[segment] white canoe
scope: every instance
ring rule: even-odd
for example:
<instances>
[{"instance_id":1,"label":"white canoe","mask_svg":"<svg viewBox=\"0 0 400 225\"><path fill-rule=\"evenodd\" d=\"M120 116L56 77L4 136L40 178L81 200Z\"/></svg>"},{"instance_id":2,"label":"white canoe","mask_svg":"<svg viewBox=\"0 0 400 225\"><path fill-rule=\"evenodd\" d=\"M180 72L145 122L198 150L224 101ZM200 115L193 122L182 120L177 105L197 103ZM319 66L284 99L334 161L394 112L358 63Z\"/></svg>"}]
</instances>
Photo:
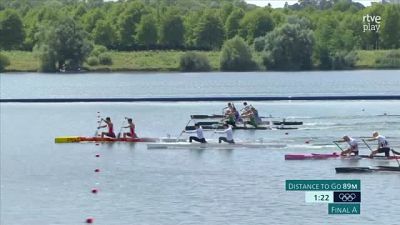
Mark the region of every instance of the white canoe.
<instances>
[{"instance_id":1,"label":"white canoe","mask_svg":"<svg viewBox=\"0 0 400 225\"><path fill-rule=\"evenodd\" d=\"M247 148L283 148L287 146L285 144L267 143L246 143L244 142L232 144L224 143L218 144L220 143L197 143L181 142L177 142L175 143L151 143L147 144L147 148L150 149L203 149L207 148L222 149L226 149Z\"/></svg>"},{"instance_id":2,"label":"white canoe","mask_svg":"<svg viewBox=\"0 0 400 225\"><path fill-rule=\"evenodd\" d=\"M167 137L162 137L161 139L160 137L160 142L172 143L181 142L186 142L186 139L185 138L181 138Z\"/></svg>"}]
</instances>

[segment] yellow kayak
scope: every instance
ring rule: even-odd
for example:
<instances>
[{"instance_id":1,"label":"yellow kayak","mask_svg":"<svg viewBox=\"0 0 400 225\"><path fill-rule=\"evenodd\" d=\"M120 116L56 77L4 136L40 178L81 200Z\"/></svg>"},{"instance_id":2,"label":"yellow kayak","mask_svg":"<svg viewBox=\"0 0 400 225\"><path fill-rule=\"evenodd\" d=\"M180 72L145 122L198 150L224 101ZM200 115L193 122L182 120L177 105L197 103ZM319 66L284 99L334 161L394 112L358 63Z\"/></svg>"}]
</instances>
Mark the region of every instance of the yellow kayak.
<instances>
[{"instance_id":1,"label":"yellow kayak","mask_svg":"<svg viewBox=\"0 0 400 225\"><path fill-rule=\"evenodd\" d=\"M55 143L70 143L81 142L81 137L77 136L59 136L61 137L56 137L55 139Z\"/></svg>"},{"instance_id":2,"label":"yellow kayak","mask_svg":"<svg viewBox=\"0 0 400 225\"><path fill-rule=\"evenodd\" d=\"M145 138L147 137L141 138L118 138L102 137L91 137L73 136L61 136L55 138L55 143L68 143L87 142L155 142L159 140L158 138Z\"/></svg>"}]
</instances>

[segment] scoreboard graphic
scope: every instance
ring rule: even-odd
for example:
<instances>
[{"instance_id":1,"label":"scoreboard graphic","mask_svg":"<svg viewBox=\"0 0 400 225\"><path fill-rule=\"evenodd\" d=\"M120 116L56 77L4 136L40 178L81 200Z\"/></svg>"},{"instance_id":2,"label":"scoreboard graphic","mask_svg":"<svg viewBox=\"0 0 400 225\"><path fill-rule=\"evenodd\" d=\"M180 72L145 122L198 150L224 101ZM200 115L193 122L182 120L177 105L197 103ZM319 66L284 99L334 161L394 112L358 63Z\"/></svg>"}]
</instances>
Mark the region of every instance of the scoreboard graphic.
<instances>
[{"instance_id":1,"label":"scoreboard graphic","mask_svg":"<svg viewBox=\"0 0 400 225\"><path fill-rule=\"evenodd\" d=\"M360 180L286 180L286 191L305 191L305 203L324 203L328 205L328 214L360 214L361 206L360 208L361 198L361 184Z\"/></svg>"}]
</instances>

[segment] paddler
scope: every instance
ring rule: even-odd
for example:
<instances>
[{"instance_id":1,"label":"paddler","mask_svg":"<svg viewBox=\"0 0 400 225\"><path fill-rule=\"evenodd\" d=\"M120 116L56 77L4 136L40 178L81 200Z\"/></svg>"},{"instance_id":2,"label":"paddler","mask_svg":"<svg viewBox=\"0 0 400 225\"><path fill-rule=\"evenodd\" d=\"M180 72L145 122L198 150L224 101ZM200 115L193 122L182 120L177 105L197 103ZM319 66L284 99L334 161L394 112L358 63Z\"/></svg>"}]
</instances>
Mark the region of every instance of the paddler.
<instances>
[{"instance_id":1,"label":"paddler","mask_svg":"<svg viewBox=\"0 0 400 225\"><path fill-rule=\"evenodd\" d=\"M235 127L236 127L236 118L235 113L236 109L234 107L232 103L228 103L228 107L224 108L225 112L224 110L225 122L227 123Z\"/></svg>"},{"instance_id":2,"label":"paddler","mask_svg":"<svg viewBox=\"0 0 400 225\"><path fill-rule=\"evenodd\" d=\"M106 136L110 137L115 138L116 136L113 129L113 123L111 121L110 117L106 117L105 121L102 117L101 121L104 121L106 124L107 125L99 126L98 129L102 128L106 128L106 127L108 128L108 132L102 132L101 135L102 139L105 135Z\"/></svg>"},{"instance_id":3,"label":"paddler","mask_svg":"<svg viewBox=\"0 0 400 225\"><path fill-rule=\"evenodd\" d=\"M224 129L223 131L214 131L217 133L226 133L226 137L219 137L219 143L223 142L221 141L226 142L232 144L234 144L235 143L233 137L233 133L232 126L226 123L223 125Z\"/></svg>"},{"instance_id":4,"label":"paddler","mask_svg":"<svg viewBox=\"0 0 400 225\"><path fill-rule=\"evenodd\" d=\"M129 118L125 117L126 120L127 118L128 124L128 125L124 127L121 128L129 128L129 132L125 132L123 133L123 137L126 138L127 136L133 138L138 138L137 134L135 132L135 124L133 122L132 118Z\"/></svg>"},{"instance_id":5,"label":"paddler","mask_svg":"<svg viewBox=\"0 0 400 225\"><path fill-rule=\"evenodd\" d=\"M343 137L343 140L337 142L346 142L349 146L346 150L342 151L341 155L343 156L347 155L351 155L353 154L357 156L359 154L358 145L358 141L355 139L351 138L351 137L346 135L346 136Z\"/></svg>"},{"instance_id":6,"label":"paddler","mask_svg":"<svg viewBox=\"0 0 400 225\"><path fill-rule=\"evenodd\" d=\"M235 121L236 123L241 122L243 122L241 116L239 112L236 108L234 104L232 102L232 110L234 115Z\"/></svg>"},{"instance_id":7,"label":"paddler","mask_svg":"<svg viewBox=\"0 0 400 225\"><path fill-rule=\"evenodd\" d=\"M229 110L230 112L232 109L232 103L230 102L228 102L227 105L228 106L222 109L223 110L223 114L227 114Z\"/></svg>"},{"instance_id":8,"label":"paddler","mask_svg":"<svg viewBox=\"0 0 400 225\"><path fill-rule=\"evenodd\" d=\"M195 136L191 136L189 137L189 141L191 144L193 140L194 141L201 143L207 143L206 139L204 137L203 130L201 126L197 123L195 125L195 130L191 131L185 131L185 130L182 132L191 133L196 133L197 137Z\"/></svg>"},{"instance_id":9,"label":"paddler","mask_svg":"<svg viewBox=\"0 0 400 225\"><path fill-rule=\"evenodd\" d=\"M246 114L248 114L253 106L248 104L247 102L243 102L244 109L243 107L240 111L242 116L246 116Z\"/></svg>"},{"instance_id":10,"label":"paddler","mask_svg":"<svg viewBox=\"0 0 400 225\"><path fill-rule=\"evenodd\" d=\"M258 112L254 107L251 107L249 111L242 115L242 117L245 117L249 119L250 120L246 123L256 127L262 123L262 121L260 117L259 118Z\"/></svg>"},{"instance_id":11,"label":"paddler","mask_svg":"<svg viewBox=\"0 0 400 225\"><path fill-rule=\"evenodd\" d=\"M374 131L372 135L372 139L368 139L371 140L376 140L378 141L378 145L377 149L371 152L370 157L372 157L378 153L385 153L385 157L389 157L390 155L390 147L388 142L385 136L381 135L376 131Z\"/></svg>"}]
</instances>

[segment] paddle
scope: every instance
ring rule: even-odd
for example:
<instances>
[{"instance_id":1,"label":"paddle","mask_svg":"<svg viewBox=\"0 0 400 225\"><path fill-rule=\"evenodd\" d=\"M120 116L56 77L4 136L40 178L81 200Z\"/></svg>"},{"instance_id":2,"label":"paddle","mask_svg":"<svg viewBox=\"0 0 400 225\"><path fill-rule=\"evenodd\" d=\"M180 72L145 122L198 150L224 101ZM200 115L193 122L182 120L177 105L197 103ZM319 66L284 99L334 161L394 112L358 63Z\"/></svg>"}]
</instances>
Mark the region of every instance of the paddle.
<instances>
[{"instance_id":1,"label":"paddle","mask_svg":"<svg viewBox=\"0 0 400 225\"><path fill-rule=\"evenodd\" d=\"M97 112L97 118L100 120L97 121L98 125L95 132L94 137L97 137L99 129L100 129L100 126L102 122L102 118L100 118L100 112Z\"/></svg>"},{"instance_id":2,"label":"paddle","mask_svg":"<svg viewBox=\"0 0 400 225\"><path fill-rule=\"evenodd\" d=\"M367 142L363 139L361 139L364 143L369 149L371 152L373 151Z\"/></svg>"},{"instance_id":3,"label":"paddle","mask_svg":"<svg viewBox=\"0 0 400 225\"><path fill-rule=\"evenodd\" d=\"M125 120L129 119L126 117L125 117L121 125L117 138L120 138L123 127L124 123L125 125Z\"/></svg>"},{"instance_id":4,"label":"paddle","mask_svg":"<svg viewBox=\"0 0 400 225\"><path fill-rule=\"evenodd\" d=\"M361 139L371 152L371 155L373 151L369 144L363 139ZM372 156L371 158L373 158Z\"/></svg>"},{"instance_id":5,"label":"paddle","mask_svg":"<svg viewBox=\"0 0 400 225\"><path fill-rule=\"evenodd\" d=\"M400 163L396 156L396 155L400 155L400 152L394 151L396 150L391 149L392 153L394 154L394 158L395 158L400 168Z\"/></svg>"},{"instance_id":6,"label":"paddle","mask_svg":"<svg viewBox=\"0 0 400 225\"><path fill-rule=\"evenodd\" d=\"M400 155L400 152L394 151L396 150L392 149L391 150L394 155Z\"/></svg>"},{"instance_id":7,"label":"paddle","mask_svg":"<svg viewBox=\"0 0 400 225\"><path fill-rule=\"evenodd\" d=\"M220 124L213 124L212 127L214 128L211 136L211 139L215 137L214 136L216 133L218 129L218 125Z\"/></svg>"},{"instance_id":8,"label":"paddle","mask_svg":"<svg viewBox=\"0 0 400 225\"><path fill-rule=\"evenodd\" d=\"M343 153L344 150L338 145L338 141L333 141L333 142Z\"/></svg>"},{"instance_id":9,"label":"paddle","mask_svg":"<svg viewBox=\"0 0 400 225\"><path fill-rule=\"evenodd\" d=\"M180 140L179 139L185 131L186 128L192 120L191 118L187 123L184 129L185 130L182 130L178 137L177 136L176 141Z\"/></svg>"}]
</instances>

